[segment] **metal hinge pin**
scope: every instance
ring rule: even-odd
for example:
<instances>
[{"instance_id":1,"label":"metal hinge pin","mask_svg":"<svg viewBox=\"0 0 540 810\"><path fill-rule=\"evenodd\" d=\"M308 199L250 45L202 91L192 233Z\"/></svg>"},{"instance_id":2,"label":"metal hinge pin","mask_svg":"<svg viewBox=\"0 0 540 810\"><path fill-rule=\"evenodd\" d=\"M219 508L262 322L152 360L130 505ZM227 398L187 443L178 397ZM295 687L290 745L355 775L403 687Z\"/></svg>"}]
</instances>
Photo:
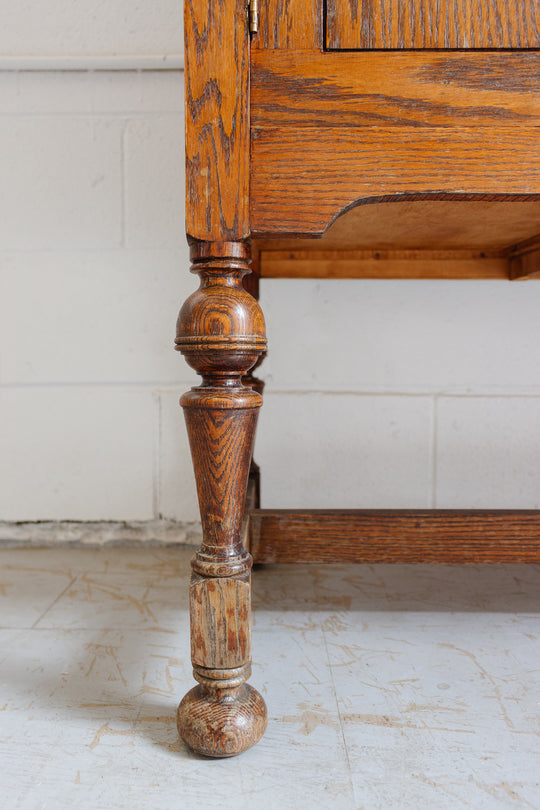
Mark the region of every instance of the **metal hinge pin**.
<instances>
[{"instance_id":1,"label":"metal hinge pin","mask_svg":"<svg viewBox=\"0 0 540 810\"><path fill-rule=\"evenodd\" d=\"M251 34L257 33L259 25L259 0L249 0L249 29Z\"/></svg>"}]
</instances>

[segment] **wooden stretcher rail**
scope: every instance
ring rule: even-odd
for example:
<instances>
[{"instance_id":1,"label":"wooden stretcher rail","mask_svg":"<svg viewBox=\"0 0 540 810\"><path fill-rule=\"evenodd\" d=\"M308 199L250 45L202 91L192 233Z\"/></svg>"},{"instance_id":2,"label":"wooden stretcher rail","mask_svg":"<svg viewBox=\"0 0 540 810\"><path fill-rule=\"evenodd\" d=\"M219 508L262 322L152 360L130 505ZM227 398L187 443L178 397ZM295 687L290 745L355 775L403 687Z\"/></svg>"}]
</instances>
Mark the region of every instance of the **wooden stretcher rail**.
<instances>
[{"instance_id":1,"label":"wooden stretcher rail","mask_svg":"<svg viewBox=\"0 0 540 810\"><path fill-rule=\"evenodd\" d=\"M262 277L285 278L318 278L433 279L509 279L514 265L510 259L500 256L485 256L473 251L371 250L320 250L313 249L301 251L262 250L259 256L260 273ZM526 277L527 269L521 262L520 269L524 270L519 277Z\"/></svg>"},{"instance_id":2,"label":"wooden stretcher rail","mask_svg":"<svg viewBox=\"0 0 540 810\"><path fill-rule=\"evenodd\" d=\"M249 546L255 563L442 563L453 564L476 563L540 563L540 511L522 510L262 510L249 511Z\"/></svg>"}]
</instances>

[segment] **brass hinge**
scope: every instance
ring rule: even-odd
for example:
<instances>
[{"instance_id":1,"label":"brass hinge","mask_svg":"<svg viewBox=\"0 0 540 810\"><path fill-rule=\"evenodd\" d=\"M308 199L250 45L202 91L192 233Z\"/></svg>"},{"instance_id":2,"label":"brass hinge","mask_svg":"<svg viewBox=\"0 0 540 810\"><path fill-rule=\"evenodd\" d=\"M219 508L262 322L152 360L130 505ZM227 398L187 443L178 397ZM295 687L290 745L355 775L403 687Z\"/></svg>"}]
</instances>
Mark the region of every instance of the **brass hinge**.
<instances>
[{"instance_id":1,"label":"brass hinge","mask_svg":"<svg viewBox=\"0 0 540 810\"><path fill-rule=\"evenodd\" d=\"M259 0L249 0L249 29L251 34L254 34L258 32L259 24Z\"/></svg>"}]
</instances>

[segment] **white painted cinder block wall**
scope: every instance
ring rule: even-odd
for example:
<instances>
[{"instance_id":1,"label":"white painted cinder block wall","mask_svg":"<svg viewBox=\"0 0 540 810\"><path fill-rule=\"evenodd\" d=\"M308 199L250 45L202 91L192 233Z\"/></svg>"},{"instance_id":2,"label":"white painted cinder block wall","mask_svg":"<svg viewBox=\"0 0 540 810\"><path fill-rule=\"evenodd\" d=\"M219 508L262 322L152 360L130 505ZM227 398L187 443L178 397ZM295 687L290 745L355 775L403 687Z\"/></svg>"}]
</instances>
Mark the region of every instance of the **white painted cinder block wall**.
<instances>
[{"instance_id":1,"label":"white painted cinder block wall","mask_svg":"<svg viewBox=\"0 0 540 810\"><path fill-rule=\"evenodd\" d=\"M161 517L186 523L198 519L195 492L178 396L197 379L172 348L177 309L197 283L189 272L183 222L183 75L180 70L66 71L65 67L153 67L164 56L173 66L182 49L181 10L178 0L141 3L130 0L54 0L45 7L37 0L21 0L3 8L0 34L0 138L1 169L0 224L0 521L152 521ZM270 354L261 371L267 382L256 455L263 469L263 505L290 507L540 507L540 282L298 281L267 280L262 283L262 303L268 323Z\"/></svg>"}]
</instances>

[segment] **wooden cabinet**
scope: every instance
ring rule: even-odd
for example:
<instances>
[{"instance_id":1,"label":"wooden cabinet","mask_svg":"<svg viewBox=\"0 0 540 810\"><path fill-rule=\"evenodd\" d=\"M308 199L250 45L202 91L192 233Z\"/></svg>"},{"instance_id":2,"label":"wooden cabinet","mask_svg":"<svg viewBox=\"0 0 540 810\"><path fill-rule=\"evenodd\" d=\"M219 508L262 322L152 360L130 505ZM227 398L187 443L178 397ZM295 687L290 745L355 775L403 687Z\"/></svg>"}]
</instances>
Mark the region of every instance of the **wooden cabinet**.
<instances>
[{"instance_id":1,"label":"wooden cabinet","mask_svg":"<svg viewBox=\"0 0 540 810\"><path fill-rule=\"evenodd\" d=\"M193 458L203 525L203 543L194 559L192 585L192 655L197 686L182 701L177 719L180 734L195 750L217 757L240 753L260 738L267 722L263 698L246 683L250 670L249 617L251 552L257 562L305 560L391 562L455 562L538 561L540 557L540 516L534 512L267 512L257 509L258 469L251 457L263 383L252 375L266 352L263 316L256 299L259 279L268 276L407 278L532 278L540 276L540 56L538 0L337 0L259 0L259 13L241 0L191 0L185 6L186 67L186 227L193 264L202 284L180 310L176 345L203 380L182 398Z\"/></svg>"}]
</instances>

